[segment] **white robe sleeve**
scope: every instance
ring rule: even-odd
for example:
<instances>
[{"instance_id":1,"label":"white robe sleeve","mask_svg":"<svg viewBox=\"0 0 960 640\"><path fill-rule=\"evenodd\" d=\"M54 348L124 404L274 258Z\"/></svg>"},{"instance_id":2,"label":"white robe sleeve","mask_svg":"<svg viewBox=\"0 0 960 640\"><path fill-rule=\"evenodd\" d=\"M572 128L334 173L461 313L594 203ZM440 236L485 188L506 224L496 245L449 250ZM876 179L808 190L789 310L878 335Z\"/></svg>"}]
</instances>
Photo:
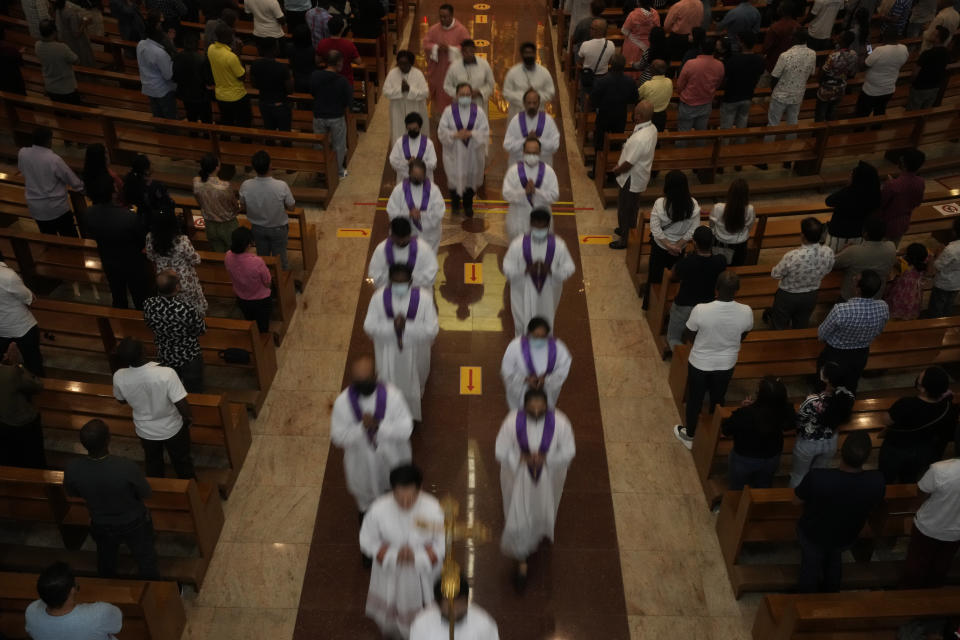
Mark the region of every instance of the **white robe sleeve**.
<instances>
[{"instance_id":1,"label":"white robe sleeve","mask_svg":"<svg viewBox=\"0 0 960 640\"><path fill-rule=\"evenodd\" d=\"M330 437L334 445L345 449L351 447L358 441L366 437L364 430L358 427L348 397L346 389L335 401L331 417L331 428Z\"/></svg>"},{"instance_id":2,"label":"white robe sleeve","mask_svg":"<svg viewBox=\"0 0 960 640\"><path fill-rule=\"evenodd\" d=\"M419 573L428 573L440 569L445 556L445 541L443 527L432 530L424 545L414 549L414 566ZM443 523L445 519L445 515L437 502L432 500L429 507L422 509L422 517L430 522ZM436 557L436 562L432 564L425 548L429 543Z\"/></svg>"},{"instance_id":3,"label":"white robe sleeve","mask_svg":"<svg viewBox=\"0 0 960 640\"><path fill-rule=\"evenodd\" d=\"M443 87L445 92L456 102L457 91L456 88L459 83L459 63L454 63L449 66L444 79Z\"/></svg>"},{"instance_id":4,"label":"white robe sleeve","mask_svg":"<svg viewBox=\"0 0 960 640\"><path fill-rule=\"evenodd\" d=\"M501 192L504 199L509 203L514 203L523 204L527 202L526 192L520 181L516 163L505 172Z\"/></svg>"},{"instance_id":5,"label":"white robe sleeve","mask_svg":"<svg viewBox=\"0 0 960 640\"><path fill-rule=\"evenodd\" d=\"M402 394L396 387L388 386L387 404L385 408L385 413L377 432L377 438L396 441L407 441L411 437L413 426L413 419Z\"/></svg>"},{"instance_id":6,"label":"white robe sleeve","mask_svg":"<svg viewBox=\"0 0 960 640\"><path fill-rule=\"evenodd\" d=\"M558 128L553 117L547 114L543 133L540 138L541 148L541 154L552 157L558 149L560 144L560 136ZM517 131L519 135L519 125Z\"/></svg>"},{"instance_id":7,"label":"white robe sleeve","mask_svg":"<svg viewBox=\"0 0 960 640\"><path fill-rule=\"evenodd\" d=\"M457 141L454 137L457 131L453 118L451 110L454 106L447 106L442 113L438 124L437 135L442 145L449 147Z\"/></svg>"},{"instance_id":8,"label":"white robe sleeve","mask_svg":"<svg viewBox=\"0 0 960 640\"><path fill-rule=\"evenodd\" d=\"M485 112L483 109L479 109L471 138L472 144L481 146L485 148L488 144L490 132L489 125L489 121Z\"/></svg>"},{"instance_id":9,"label":"white robe sleeve","mask_svg":"<svg viewBox=\"0 0 960 640\"><path fill-rule=\"evenodd\" d=\"M402 182L396 185L391 193L387 203L386 210L391 221L397 217L409 217L409 211L403 191L403 187Z\"/></svg>"},{"instance_id":10,"label":"white robe sleeve","mask_svg":"<svg viewBox=\"0 0 960 640\"><path fill-rule=\"evenodd\" d=\"M385 243L387 241L382 241L375 249L371 257L368 269L367 276L373 281L374 285L378 289L387 285L389 281L389 267L386 260ZM417 264L419 265L420 259L418 256Z\"/></svg>"},{"instance_id":11,"label":"white robe sleeve","mask_svg":"<svg viewBox=\"0 0 960 640\"><path fill-rule=\"evenodd\" d=\"M403 152L402 145L403 136L401 135L395 142L389 156L389 161L391 166L395 172L402 172L403 170L408 168L408 161L405 157Z\"/></svg>"},{"instance_id":12,"label":"white robe sleeve","mask_svg":"<svg viewBox=\"0 0 960 640\"><path fill-rule=\"evenodd\" d=\"M431 184L430 196L426 211L421 212L422 224L424 228L431 227L438 227L442 224L442 220L445 212L445 204L443 196L439 187L435 184Z\"/></svg>"},{"instance_id":13,"label":"white robe sleeve","mask_svg":"<svg viewBox=\"0 0 960 640\"><path fill-rule=\"evenodd\" d=\"M571 354L565 344L558 339L556 343L557 353L554 369L551 373L545 376L544 385L544 390L549 397L556 398L569 374L570 369L572 362Z\"/></svg>"},{"instance_id":14,"label":"white robe sleeve","mask_svg":"<svg viewBox=\"0 0 960 640\"><path fill-rule=\"evenodd\" d=\"M519 122L519 118L525 117L525 113L521 111L510 121L505 134L503 145L504 150L511 156L517 157L522 154L522 148L525 140L521 133Z\"/></svg>"},{"instance_id":15,"label":"white robe sleeve","mask_svg":"<svg viewBox=\"0 0 960 640\"><path fill-rule=\"evenodd\" d=\"M435 148L433 141L428 138L427 147L424 153L423 160L429 173L432 173L436 168L438 160ZM429 125L426 121L424 125ZM403 156L401 150L401 159Z\"/></svg>"},{"instance_id":16,"label":"white robe sleeve","mask_svg":"<svg viewBox=\"0 0 960 640\"><path fill-rule=\"evenodd\" d=\"M555 432L554 437L556 441L556 448L551 451L547 457L545 462L546 466L565 466L569 465L575 455L576 451L574 437L572 427L568 418L558 409L555 413Z\"/></svg>"},{"instance_id":17,"label":"white robe sleeve","mask_svg":"<svg viewBox=\"0 0 960 640\"><path fill-rule=\"evenodd\" d=\"M515 338L509 344L504 353L501 364L501 375L509 398L511 389L525 389L528 372L522 355L520 338ZM558 351L558 365L559 363L559 349Z\"/></svg>"},{"instance_id":18,"label":"white robe sleeve","mask_svg":"<svg viewBox=\"0 0 960 640\"><path fill-rule=\"evenodd\" d=\"M575 271L575 265L564 241L558 235L556 238L556 248L554 258L551 267L551 275L559 280L564 281L570 277Z\"/></svg>"},{"instance_id":19,"label":"white robe sleeve","mask_svg":"<svg viewBox=\"0 0 960 640\"><path fill-rule=\"evenodd\" d=\"M406 95L407 100L426 100L429 94L429 88L425 76L421 70L413 66L407 77L409 89ZM430 123L424 122L425 127Z\"/></svg>"},{"instance_id":20,"label":"white robe sleeve","mask_svg":"<svg viewBox=\"0 0 960 640\"><path fill-rule=\"evenodd\" d=\"M382 88L382 95L389 100L393 100L402 99L406 97L401 89L403 79L403 75L397 66L390 70L385 79Z\"/></svg>"},{"instance_id":21,"label":"white robe sleeve","mask_svg":"<svg viewBox=\"0 0 960 640\"><path fill-rule=\"evenodd\" d=\"M541 98L541 105L552 100L556 91L553 79L549 72L542 65L537 65L536 69L535 86Z\"/></svg>"},{"instance_id":22,"label":"white robe sleeve","mask_svg":"<svg viewBox=\"0 0 960 640\"><path fill-rule=\"evenodd\" d=\"M416 263L414 268L413 281L413 285L432 291L435 283L438 270L438 261L436 255L427 242L418 240L418 250Z\"/></svg>"},{"instance_id":23,"label":"white robe sleeve","mask_svg":"<svg viewBox=\"0 0 960 640\"><path fill-rule=\"evenodd\" d=\"M424 342L433 342L439 332L438 318L432 295L429 290L421 288L420 301L415 319L405 325L404 334L404 344L411 341Z\"/></svg>"},{"instance_id":24,"label":"white robe sleeve","mask_svg":"<svg viewBox=\"0 0 960 640\"><path fill-rule=\"evenodd\" d=\"M522 105L523 99L523 95L526 91L528 87L526 81L521 65L516 65L509 69L504 79L502 93L508 102L513 105Z\"/></svg>"},{"instance_id":25,"label":"white robe sleeve","mask_svg":"<svg viewBox=\"0 0 960 640\"><path fill-rule=\"evenodd\" d=\"M523 256L522 249L522 235L512 241L504 257L502 269L504 274L511 282L511 286L519 286L523 284L523 280L526 276L526 263Z\"/></svg>"},{"instance_id":26,"label":"white robe sleeve","mask_svg":"<svg viewBox=\"0 0 960 640\"><path fill-rule=\"evenodd\" d=\"M487 61L481 58L478 58L478 64L481 64L483 72L483 77L481 86L477 88L483 97L484 101L488 100L493 92L495 83L493 73L491 68Z\"/></svg>"},{"instance_id":27,"label":"white robe sleeve","mask_svg":"<svg viewBox=\"0 0 960 640\"><path fill-rule=\"evenodd\" d=\"M515 427L517 411L511 411L502 423L496 439L495 450L495 457L501 464L514 471L518 468L521 462L521 454L518 442L516 436L516 427Z\"/></svg>"},{"instance_id":28,"label":"white robe sleeve","mask_svg":"<svg viewBox=\"0 0 960 640\"><path fill-rule=\"evenodd\" d=\"M393 320L388 318L383 308L382 296L384 288L377 289L370 301L364 323L364 331L374 341L379 340L388 339L396 335Z\"/></svg>"},{"instance_id":29,"label":"white robe sleeve","mask_svg":"<svg viewBox=\"0 0 960 640\"><path fill-rule=\"evenodd\" d=\"M535 204L552 208L553 204L556 203L559 197L559 190L558 181L555 173L551 166L546 165L543 180L540 187L535 189L534 200Z\"/></svg>"},{"instance_id":30,"label":"white robe sleeve","mask_svg":"<svg viewBox=\"0 0 960 640\"><path fill-rule=\"evenodd\" d=\"M375 502L368 511L361 526L359 536L359 542L362 552L377 562L377 556L382 545L386 542L381 533L381 527L391 523L380 523L381 516L380 509L374 509L379 504ZM382 566L389 569L396 567L397 554L399 549L391 546L384 555Z\"/></svg>"}]
</instances>

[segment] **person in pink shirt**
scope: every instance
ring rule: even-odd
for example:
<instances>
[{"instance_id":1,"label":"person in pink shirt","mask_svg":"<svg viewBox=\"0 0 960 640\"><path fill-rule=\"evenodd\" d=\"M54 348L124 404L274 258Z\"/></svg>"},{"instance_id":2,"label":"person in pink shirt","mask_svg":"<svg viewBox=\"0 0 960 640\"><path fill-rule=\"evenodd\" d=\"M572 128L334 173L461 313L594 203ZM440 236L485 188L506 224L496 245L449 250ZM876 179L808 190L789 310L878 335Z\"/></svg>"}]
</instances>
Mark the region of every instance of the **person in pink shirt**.
<instances>
[{"instance_id":1,"label":"person in pink shirt","mask_svg":"<svg viewBox=\"0 0 960 640\"><path fill-rule=\"evenodd\" d=\"M713 56L717 41L708 37L703 43L699 55L685 63L677 80L676 85L680 100L678 111L678 131L706 130L707 128L714 97L724 78L724 65Z\"/></svg>"},{"instance_id":2,"label":"person in pink shirt","mask_svg":"<svg viewBox=\"0 0 960 640\"><path fill-rule=\"evenodd\" d=\"M454 8L449 4L442 4L439 9L439 22L429 28L423 40L424 55L428 59L427 78L430 92L431 112L437 118L445 107L451 105L451 98L444 89L444 81L448 70L452 62L460 59L460 43L472 37L464 26L453 17Z\"/></svg>"},{"instance_id":3,"label":"person in pink shirt","mask_svg":"<svg viewBox=\"0 0 960 640\"><path fill-rule=\"evenodd\" d=\"M704 12L702 0L680 0L670 8L662 25L668 36L668 42L671 50L674 54L674 59L680 59L688 45L688 37L694 27L701 26Z\"/></svg>"},{"instance_id":4,"label":"person in pink shirt","mask_svg":"<svg viewBox=\"0 0 960 640\"><path fill-rule=\"evenodd\" d=\"M249 228L240 226L232 233L230 250L225 254L225 266L231 277L232 287L237 297L238 305L245 319L256 322L260 333L268 333L272 309L271 286L271 274L263 259L256 255L252 232Z\"/></svg>"},{"instance_id":5,"label":"person in pink shirt","mask_svg":"<svg viewBox=\"0 0 960 640\"><path fill-rule=\"evenodd\" d=\"M644 52L649 48L649 35L652 28L660 26L660 17L658 12L652 8L652 0L639 0L638 5L627 17L622 28L622 32L625 36L622 48L622 54L625 58L628 66L641 60Z\"/></svg>"}]
</instances>

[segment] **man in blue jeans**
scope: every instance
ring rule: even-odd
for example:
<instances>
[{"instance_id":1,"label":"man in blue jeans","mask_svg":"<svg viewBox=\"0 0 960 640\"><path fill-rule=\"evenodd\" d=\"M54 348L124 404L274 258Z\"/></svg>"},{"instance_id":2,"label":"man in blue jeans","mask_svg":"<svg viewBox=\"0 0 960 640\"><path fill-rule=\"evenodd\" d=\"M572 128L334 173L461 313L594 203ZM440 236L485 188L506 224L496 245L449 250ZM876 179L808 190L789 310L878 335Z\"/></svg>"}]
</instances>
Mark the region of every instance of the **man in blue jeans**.
<instances>
[{"instance_id":1,"label":"man in blue jeans","mask_svg":"<svg viewBox=\"0 0 960 640\"><path fill-rule=\"evenodd\" d=\"M239 191L240 206L245 212L250 223L258 256L279 256L283 270L289 270L287 252L289 221L288 212L294 211L296 204L289 187L286 182L273 178L270 174L270 155L261 149L252 156L251 163L257 174L256 178L245 180L242 184Z\"/></svg>"},{"instance_id":2,"label":"man in blue jeans","mask_svg":"<svg viewBox=\"0 0 960 640\"><path fill-rule=\"evenodd\" d=\"M353 88L340 72L343 64L343 56L338 50L331 50L324 61L318 57L317 62L323 67L313 72L310 79L310 92L314 96L313 115L313 133L327 135L336 154L339 177L344 177L348 174L345 167L346 147L346 110L350 107L353 97Z\"/></svg>"}]
</instances>

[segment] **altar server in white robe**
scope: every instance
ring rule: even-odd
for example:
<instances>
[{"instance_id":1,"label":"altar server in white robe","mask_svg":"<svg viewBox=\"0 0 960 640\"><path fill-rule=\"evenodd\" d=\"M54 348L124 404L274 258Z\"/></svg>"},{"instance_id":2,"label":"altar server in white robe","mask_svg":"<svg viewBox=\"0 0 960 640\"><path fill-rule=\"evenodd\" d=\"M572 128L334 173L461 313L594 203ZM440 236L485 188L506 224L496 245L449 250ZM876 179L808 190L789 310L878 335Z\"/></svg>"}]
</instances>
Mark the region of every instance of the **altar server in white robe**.
<instances>
[{"instance_id":1,"label":"altar server in white robe","mask_svg":"<svg viewBox=\"0 0 960 640\"><path fill-rule=\"evenodd\" d=\"M447 71L444 81L444 91L452 98L459 97L459 86L464 83L470 85L472 101L483 110L484 114L488 113L489 99L494 89L494 78L492 70L488 62L483 58L476 55L476 47L473 40L468 39L461 42L461 59L452 63Z\"/></svg>"},{"instance_id":2,"label":"altar server in white robe","mask_svg":"<svg viewBox=\"0 0 960 640\"><path fill-rule=\"evenodd\" d=\"M524 153L521 161L509 166L504 175L501 192L508 205L508 211L506 219L507 236L512 239L529 232L530 212L535 208L543 208L550 209L559 197L559 189L557 177L552 167L540 160L540 142L535 138L529 137L524 144Z\"/></svg>"},{"instance_id":3,"label":"altar server in white robe","mask_svg":"<svg viewBox=\"0 0 960 640\"><path fill-rule=\"evenodd\" d=\"M377 289L370 301L364 323L364 330L373 341L377 368L381 380L391 383L401 390L414 421L422 420L421 400L429 374L432 344L439 332L438 318L431 291L411 286L411 270L406 264L398 263L389 268L390 282L388 286Z\"/></svg>"},{"instance_id":4,"label":"altar server in white robe","mask_svg":"<svg viewBox=\"0 0 960 640\"><path fill-rule=\"evenodd\" d=\"M394 467L411 462L412 454L409 440L414 423L402 394L394 385L378 381L373 359L364 355L351 366L351 383L338 397L334 403L331 418L331 440L335 445L344 449L344 465L347 487L354 498L362 518L374 500L389 489L389 473Z\"/></svg>"},{"instance_id":5,"label":"altar server in white robe","mask_svg":"<svg viewBox=\"0 0 960 640\"><path fill-rule=\"evenodd\" d=\"M439 122L437 134L443 148L443 160L448 186L452 214L460 213L461 199L465 214L469 217L473 217L473 200L476 190L483 184L487 147L489 135L489 125L485 112L472 102L472 90L470 84L462 83L457 87L457 100L444 109Z\"/></svg>"},{"instance_id":6,"label":"altar server in white robe","mask_svg":"<svg viewBox=\"0 0 960 640\"><path fill-rule=\"evenodd\" d=\"M575 266L564 241L549 231L551 216L547 209L534 209L530 215L531 233L514 238L503 259L503 271L510 284L511 307L515 328L515 335L522 335L532 317L542 317L555 329L554 317L562 292L563 282L575 272Z\"/></svg>"},{"instance_id":7,"label":"altar server in white robe","mask_svg":"<svg viewBox=\"0 0 960 640\"><path fill-rule=\"evenodd\" d=\"M366 604L366 615L375 621L385 637L409 638L411 624L419 613L434 602L434 583L440 572L445 552L444 528L444 513L436 498L421 490L422 474L416 466L404 465L391 470L389 478L391 492L383 495L374 501L367 513L360 530L359 539L362 551L374 559L371 574Z\"/></svg>"},{"instance_id":8,"label":"altar server in white robe","mask_svg":"<svg viewBox=\"0 0 960 640\"><path fill-rule=\"evenodd\" d=\"M428 121L427 100L429 93L429 88L423 72L414 66L415 56L410 50L400 50L396 56L396 65L387 75L382 86L382 93L390 102L391 141L396 141L404 132L404 124L406 116L410 113L419 113L424 121Z\"/></svg>"},{"instance_id":9,"label":"altar server in white robe","mask_svg":"<svg viewBox=\"0 0 960 640\"><path fill-rule=\"evenodd\" d=\"M426 165L422 160L411 159L409 166L409 177L398 183L394 188L388 200L386 208L390 220L400 217L408 218L412 226L414 235L420 238L436 252L440 245L445 204L440 189L426 178Z\"/></svg>"},{"instance_id":10,"label":"altar server in white robe","mask_svg":"<svg viewBox=\"0 0 960 640\"><path fill-rule=\"evenodd\" d=\"M469 602L470 587L465 575L461 574L459 591L453 601L453 609L451 613L449 600L444 598L441 589L441 580L436 581L434 588L435 603L421 612L414 621L410 630L410 640L450 640L450 621L453 620L454 636L455 640L499 640L498 627L494 620L487 612L477 605Z\"/></svg>"},{"instance_id":11,"label":"altar server in white robe","mask_svg":"<svg viewBox=\"0 0 960 640\"><path fill-rule=\"evenodd\" d=\"M549 71L541 65L537 64L537 46L531 42L525 42L520 46L521 62L510 68L505 75L502 93L509 103L508 114L508 122L517 114L524 110L523 100L527 90L532 89L537 91L544 103L550 102L555 94L555 84Z\"/></svg>"},{"instance_id":12,"label":"altar server in white robe","mask_svg":"<svg viewBox=\"0 0 960 640\"><path fill-rule=\"evenodd\" d=\"M412 227L408 218L398 217L390 221L390 235L375 247L368 269L368 276L377 288L389 285L389 268L396 263L405 264L412 269L412 285L432 291L438 270L438 264L436 255L427 243L412 236Z\"/></svg>"},{"instance_id":13,"label":"altar server in white robe","mask_svg":"<svg viewBox=\"0 0 960 640\"><path fill-rule=\"evenodd\" d=\"M434 144L429 135L421 132L425 120L418 112L411 112L405 118L406 133L395 140L388 160L396 173L396 184L409 176L409 162L413 159L419 159L425 163L427 179L432 182L434 173L437 163L437 156Z\"/></svg>"},{"instance_id":14,"label":"altar server in white robe","mask_svg":"<svg viewBox=\"0 0 960 640\"><path fill-rule=\"evenodd\" d=\"M541 145L540 157L543 162L552 166L554 153L558 150L560 142L560 135L555 120L551 116L541 109L541 99L538 93L533 89L525 91L523 101L525 110L513 117L509 122L502 147L507 151L510 163L515 163L521 161L525 141L532 136L537 138Z\"/></svg>"},{"instance_id":15,"label":"altar server in white robe","mask_svg":"<svg viewBox=\"0 0 960 640\"><path fill-rule=\"evenodd\" d=\"M572 360L569 350L563 342L550 335L551 327L546 320L540 317L534 317L528 322L526 335L514 338L509 344L502 359L501 374L505 387L508 407L513 410L522 408L524 394L531 389L541 389L547 394L548 408L555 409L560 391L569 373Z\"/></svg>"},{"instance_id":16,"label":"altar server in white robe","mask_svg":"<svg viewBox=\"0 0 960 640\"><path fill-rule=\"evenodd\" d=\"M495 455L501 466L500 477L505 519L505 524L501 540L501 552L517 561L516 579L520 588L525 585L527 571L526 559L534 553L544 538L553 541L555 523L568 467L575 454L575 445L572 427L567 417L561 411L548 409L546 395L543 390L533 389L525 392L523 409L511 411L502 424L496 440Z\"/></svg>"}]
</instances>

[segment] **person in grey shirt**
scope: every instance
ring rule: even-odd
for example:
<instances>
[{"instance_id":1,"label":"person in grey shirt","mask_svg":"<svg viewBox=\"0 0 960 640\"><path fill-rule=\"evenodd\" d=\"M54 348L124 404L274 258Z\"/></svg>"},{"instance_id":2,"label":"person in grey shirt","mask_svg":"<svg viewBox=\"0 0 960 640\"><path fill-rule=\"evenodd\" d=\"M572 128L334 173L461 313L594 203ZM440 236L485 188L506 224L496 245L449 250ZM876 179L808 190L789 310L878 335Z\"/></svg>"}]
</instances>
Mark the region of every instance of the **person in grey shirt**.
<instances>
[{"instance_id":1,"label":"person in grey shirt","mask_svg":"<svg viewBox=\"0 0 960 640\"><path fill-rule=\"evenodd\" d=\"M68 190L83 191L84 184L69 167L64 160L51 150L52 132L49 128L40 126L35 129L32 136L32 146L21 148L18 153L18 169L25 179L25 196L29 212L36 222L41 233L73 237L78 236L69 197Z\"/></svg>"},{"instance_id":2,"label":"person in grey shirt","mask_svg":"<svg viewBox=\"0 0 960 640\"><path fill-rule=\"evenodd\" d=\"M32 640L115 640L115 634L121 632L123 619L121 610L113 604L98 602L77 604L76 600L79 589L71 569L65 562L57 562L44 569L37 581L38 599L29 604L25 612L25 630Z\"/></svg>"},{"instance_id":3,"label":"person in grey shirt","mask_svg":"<svg viewBox=\"0 0 960 640\"><path fill-rule=\"evenodd\" d=\"M258 177L245 180L241 185L239 193L240 205L245 212L250 223L258 256L279 256L284 271L289 269L287 253L289 219L288 212L293 211L296 204L289 187L284 181L273 178L270 174L270 155L262 149L252 156L251 164L256 172Z\"/></svg>"},{"instance_id":4,"label":"person in grey shirt","mask_svg":"<svg viewBox=\"0 0 960 640\"><path fill-rule=\"evenodd\" d=\"M841 287L841 298L845 301L857 296L856 287L858 278L863 271L870 270L880 275L882 284L872 299L882 299L888 276L896 261L896 245L889 240L885 240L886 224L880 216L873 216L864 221L864 241L857 245L849 245L837 254L833 269L844 271L844 278Z\"/></svg>"},{"instance_id":5,"label":"person in grey shirt","mask_svg":"<svg viewBox=\"0 0 960 640\"><path fill-rule=\"evenodd\" d=\"M53 101L80 105L82 101L78 92L73 66L79 59L76 53L66 44L57 39L57 30L54 20L41 20L39 28L41 37L35 44L35 54L40 61L45 93Z\"/></svg>"}]
</instances>

